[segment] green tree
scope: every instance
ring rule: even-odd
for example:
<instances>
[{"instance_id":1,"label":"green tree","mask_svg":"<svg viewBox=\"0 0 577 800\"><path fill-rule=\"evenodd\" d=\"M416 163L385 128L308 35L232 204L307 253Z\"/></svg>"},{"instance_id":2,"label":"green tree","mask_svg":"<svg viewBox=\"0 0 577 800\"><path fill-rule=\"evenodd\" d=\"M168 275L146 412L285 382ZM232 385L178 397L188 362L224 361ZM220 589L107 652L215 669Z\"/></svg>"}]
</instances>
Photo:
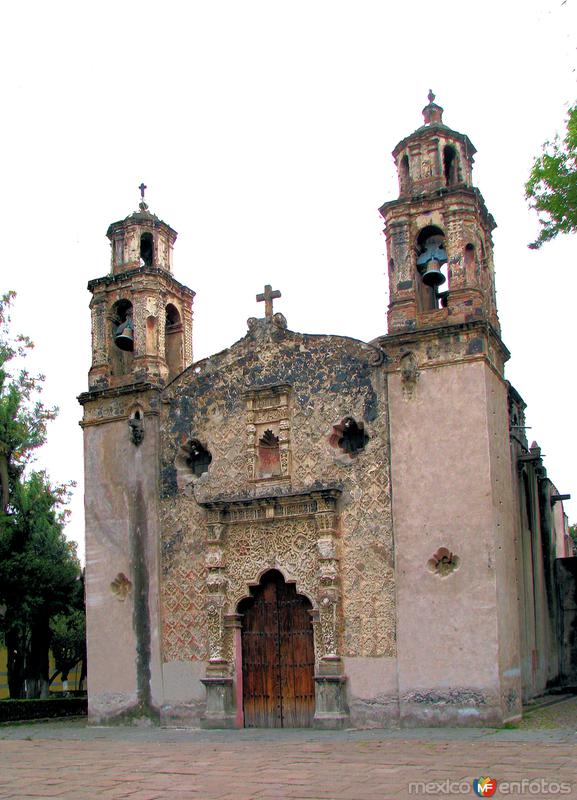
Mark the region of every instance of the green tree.
<instances>
[{"instance_id":1,"label":"green tree","mask_svg":"<svg viewBox=\"0 0 577 800\"><path fill-rule=\"evenodd\" d=\"M525 186L525 195L531 208L536 209L541 230L537 239L528 246L533 249L537 249L561 233L573 232L577 230L577 104L569 109L565 135L561 139L558 135L552 142L546 142L543 147L543 153L535 160L528 180Z\"/></svg>"},{"instance_id":2,"label":"green tree","mask_svg":"<svg viewBox=\"0 0 577 800\"><path fill-rule=\"evenodd\" d=\"M8 680L11 697L37 697L47 695L49 682L49 651L51 640L50 620L69 609L80 575L80 565L75 554L75 546L66 540L63 530L65 513L60 509L66 495L62 486L55 489L49 484L44 472L32 472L29 477L15 484L9 505L9 513L5 515L0 533L0 601L5 608L2 624L8 655Z\"/></svg>"},{"instance_id":3,"label":"green tree","mask_svg":"<svg viewBox=\"0 0 577 800\"><path fill-rule=\"evenodd\" d=\"M0 627L8 652L8 680L11 697L40 696L48 691L48 654L51 636L50 619L68 608L80 574L80 566L73 546L66 541L63 531L66 517L63 505L67 498L69 486L52 487L43 472L24 473L35 451L45 440L47 422L55 416L55 409L47 409L38 399L43 376L33 377L24 369L13 369L14 363L24 357L32 344L26 336L9 337L9 309L15 294L9 293L0 298Z\"/></svg>"},{"instance_id":4,"label":"green tree","mask_svg":"<svg viewBox=\"0 0 577 800\"><path fill-rule=\"evenodd\" d=\"M68 675L78 664L82 662L81 681L85 673L86 657L84 579L82 574L77 581L69 607L62 613L56 615L50 620L51 642L51 649L55 664L55 671L50 678L50 684L60 673L63 684L68 680Z\"/></svg>"},{"instance_id":5,"label":"green tree","mask_svg":"<svg viewBox=\"0 0 577 800\"><path fill-rule=\"evenodd\" d=\"M577 554L577 524L569 525L568 528L569 536L573 543L573 548L575 553Z\"/></svg>"},{"instance_id":6,"label":"green tree","mask_svg":"<svg viewBox=\"0 0 577 800\"><path fill-rule=\"evenodd\" d=\"M32 458L35 450L45 442L47 422L55 417L57 409L45 407L39 398L42 386L43 376L32 377L25 369L18 369L11 373L10 368L14 359L22 360L33 346L29 338L21 334L11 338L9 328L10 318L9 313L11 304L15 296L13 291L0 296L0 476L1 492L0 511L7 512L12 486L19 480L26 466Z\"/></svg>"}]
</instances>

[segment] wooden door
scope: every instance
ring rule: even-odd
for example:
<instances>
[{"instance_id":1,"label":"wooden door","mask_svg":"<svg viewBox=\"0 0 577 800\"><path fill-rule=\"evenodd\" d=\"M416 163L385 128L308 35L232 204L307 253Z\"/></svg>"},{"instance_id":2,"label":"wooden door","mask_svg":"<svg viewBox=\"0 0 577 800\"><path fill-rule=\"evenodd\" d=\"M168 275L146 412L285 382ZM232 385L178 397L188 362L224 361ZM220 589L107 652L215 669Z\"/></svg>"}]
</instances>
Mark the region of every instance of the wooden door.
<instances>
[{"instance_id":1,"label":"wooden door","mask_svg":"<svg viewBox=\"0 0 577 800\"><path fill-rule=\"evenodd\" d=\"M315 706L314 675L314 650L312 624L309 611L311 606L307 599L297 594L294 584L286 584L280 572L272 570L264 575L259 586L252 592L253 596L239 605L239 613L243 615L242 628L242 661L244 720L245 727L311 727Z\"/></svg>"}]
</instances>

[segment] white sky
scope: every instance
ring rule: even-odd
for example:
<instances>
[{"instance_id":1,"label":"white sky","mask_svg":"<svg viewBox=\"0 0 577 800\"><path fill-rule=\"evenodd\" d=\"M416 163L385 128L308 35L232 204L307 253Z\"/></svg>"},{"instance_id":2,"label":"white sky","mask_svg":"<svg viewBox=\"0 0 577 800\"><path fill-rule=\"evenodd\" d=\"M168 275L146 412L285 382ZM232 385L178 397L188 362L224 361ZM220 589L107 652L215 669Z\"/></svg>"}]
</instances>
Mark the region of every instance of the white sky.
<instances>
[{"instance_id":1,"label":"white sky","mask_svg":"<svg viewBox=\"0 0 577 800\"><path fill-rule=\"evenodd\" d=\"M422 123L421 110L432 87L449 126L470 136L478 150L474 176L499 226L494 233L498 300L504 342L513 353L506 373L528 404L529 437L541 443L548 472L562 493L572 492L576 500L565 505L571 519L577 522L576 433L574 421L575 359L576 237L564 237L536 252L526 249L537 233L537 221L524 202L522 187L541 144L561 127L567 106L576 100L576 0L464 0L387 2L326 0L226 0L175 2L22 2L4 4L0 20L1 130L0 210L3 217L1 289L18 291L13 328L28 333L37 344L29 366L46 374L45 399L61 408L39 460L55 481L78 480L68 536L83 541L81 409L75 397L86 388L90 357L90 323L86 282L109 272L108 224L136 210L140 181L147 183L150 209L177 230L174 277L195 290L195 359L220 351L246 334L246 318L264 313L254 298L267 282L283 292L276 306L293 330L342 334L368 340L386 331L385 243L377 207L398 195L391 149Z\"/></svg>"}]
</instances>

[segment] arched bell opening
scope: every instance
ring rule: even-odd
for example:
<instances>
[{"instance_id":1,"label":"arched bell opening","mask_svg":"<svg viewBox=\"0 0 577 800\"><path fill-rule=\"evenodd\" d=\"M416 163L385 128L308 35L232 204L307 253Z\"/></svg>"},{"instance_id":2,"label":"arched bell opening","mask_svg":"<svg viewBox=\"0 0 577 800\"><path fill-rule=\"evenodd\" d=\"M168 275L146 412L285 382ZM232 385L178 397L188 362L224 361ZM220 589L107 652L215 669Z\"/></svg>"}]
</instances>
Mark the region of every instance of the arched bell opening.
<instances>
[{"instance_id":1,"label":"arched bell opening","mask_svg":"<svg viewBox=\"0 0 577 800\"><path fill-rule=\"evenodd\" d=\"M166 307L165 312L165 358L169 372L169 380L171 380L183 371L183 328L179 311L173 304L169 303Z\"/></svg>"},{"instance_id":2,"label":"arched bell opening","mask_svg":"<svg viewBox=\"0 0 577 800\"><path fill-rule=\"evenodd\" d=\"M153 234L146 232L140 235L140 252L141 266L153 266L154 258L154 245Z\"/></svg>"},{"instance_id":3,"label":"arched bell opening","mask_svg":"<svg viewBox=\"0 0 577 800\"><path fill-rule=\"evenodd\" d=\"M452 145L446 145L443 150L443 164L445 181L445 185L448 187L455 185L459 182L459 164L457 152Z\"/></svg>"},{"instance_id":4,"label":"arched bell opening","mask_svg":"<svg viewBox=\"0 0 577 800\"><path fill-rule=\"evenodd\" d=\"M113 304L110 315L112 346L110 350L110 362L112 375L122 375L128 373L132 368L134 345L134 327L132 302L122 299Z\"/></svg>"},{"instance_id":5,"label":"arched bell opening","mask_svg":"<svg viewBox=\"0 0 577 800\"><path fill-rule=\"evenodd\" d=\"M447 283L446 290L448 287L447 253L445 247L445 236L442 230L436 226L430 225L423 228L417 236L417 253L416 266L419 279L417 283L417 292L419 304L421 311L429 311L441 308L446 304L446 291L440 291L440 287Z\"/></svg>"},{"instance_id":6,"label":"arched bell opening","mask_svg":"<svg viewBox=\"0 0 577 800\"><path fill-rule=\"evenodd\" d=\"M312 605L309 599L297 593L295 584L286 582L280 570L272 569L263 573L257 586L251 587L249 596L238 603L237 612L241 617L241 668L236 678L242 685L242 698L245 727L311 727L315 711L314 644L311 611Z\"/></svg>"},{"instance_id":7,"label":"arched bell opening","mask_svg":"<svg viewBox=\"0 0 577 800\"><path fill-rule=\"evenodd\" d=\"M409 157L406 153L402 158L400 164L399 171L400 189L402 195L408 192L410 188L410 172Z\"/></svg>"}]
</instances>

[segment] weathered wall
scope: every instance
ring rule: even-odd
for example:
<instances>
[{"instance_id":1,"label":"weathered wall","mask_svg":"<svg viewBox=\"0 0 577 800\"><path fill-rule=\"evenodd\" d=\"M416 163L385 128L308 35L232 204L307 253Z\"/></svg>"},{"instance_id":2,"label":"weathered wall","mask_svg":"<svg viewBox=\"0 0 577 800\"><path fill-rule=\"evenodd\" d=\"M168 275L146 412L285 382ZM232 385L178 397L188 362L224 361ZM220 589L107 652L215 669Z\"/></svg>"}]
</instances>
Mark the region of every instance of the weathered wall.
<instances>
[{"instance_id":1,"label":"weathered wall","mask_svg":"<svg viewBox=\"0 0 577 800\"><path fill-rule=\"evenodd\" d=\"M349 697L352 716L378 722L395 713L388 694L396 691L389 666L395 654L393 566L389 495L387 418L383 381L375 349L349 338L297 334L261 321L253 322L249 335L230 349L192 367L165 390L162 423L162 493L163 652L167 715L195 718L201 710L197 663L207 660L206 621L206 515L197 501L220 497L295 493L334 483L343 489L337 510L342 601L340 605L339 655L346 656L346 668L354 677L349 687L359 686L359 697ZM246 389L280 384L290 386L289 419L282 432L290 447L290 480L254 481L249 475L247 445L253 435L247 421ZM231 528L229 559L233 563L226 613L234 613L241 583L256 582L265 567L295 563L298 590L310 591L306 570L315 570L316 560L291 556L292 549L307 542L306 524L299 536L293 536L276 521L268 526L271 549L263 541L262 522L248 523L244 530ZM347 415L364 424L369 439L365 449L352 457L329 443L333 428ZM207 474L195 479L182 468L182 444L196 437L214 457Z\"/></svg>"},{"instance_id":2,"label":"weathered wall","mask_svg":"<svg viewBox=\"0 0 577 800\"><path fill-rule=\"evenodd\" d=\"M490 368L483 359L422 368L412 384L404 384L400 371L389 376L389 405L391 424L391 463L397 590L398 665L401 718L410 723L444 724L502 721L500 673L499 616L497 586L496 525L498 496L494 484L501 474L493 472L489 439L488 374ZM434 555L443 546L452 556L452 563L435 565Z\"/></svg>"},{"instance_id":3,"label":"weathered wall","mask_svg":"<svg viewBox=\"0 0 577 800\"><path fill-rule=\"evenodd\" d=\"M158 416L146 415L144 440L137 446L131 442L128 421L128 406L134 399L101 399L86 405L84 430L85 458L86 570L89 714L93 721L102 721L121 714L150 714L161 703L161 680L159 654L158 555L158 461Z\"/></svg>"},{"instance_id":4,"label":"weathered wall","mask_svg":"<svg viewBox=\"0 0 577 800\"><path fill-rule=\"evenodd\" d=\"M558 589L558 595L560 608L558 636L562 646L561 673L561 681L563 685L577 687L577 557L568 557L557 559L555 573Z\"/></svg>"},{"instance_id":5,"label":"weathered wall","mask_svg":"<svg viewBox=\"0 0 577 800\"><path fill-rule=\"evenodd\" d=\"M504 721L520 717L522 710L519 616L518 612L519 590L517 564L517 522L518 510L515 505L516 500L511 481L512 472L509 431L508 394L507 384L491 369L485 369L485 393L487 412L488 455L490 464L492 528L494 535L494 555L497 596L498 644L498 662L500 686L500 702Z\"/></svg>"}]
</instances>

